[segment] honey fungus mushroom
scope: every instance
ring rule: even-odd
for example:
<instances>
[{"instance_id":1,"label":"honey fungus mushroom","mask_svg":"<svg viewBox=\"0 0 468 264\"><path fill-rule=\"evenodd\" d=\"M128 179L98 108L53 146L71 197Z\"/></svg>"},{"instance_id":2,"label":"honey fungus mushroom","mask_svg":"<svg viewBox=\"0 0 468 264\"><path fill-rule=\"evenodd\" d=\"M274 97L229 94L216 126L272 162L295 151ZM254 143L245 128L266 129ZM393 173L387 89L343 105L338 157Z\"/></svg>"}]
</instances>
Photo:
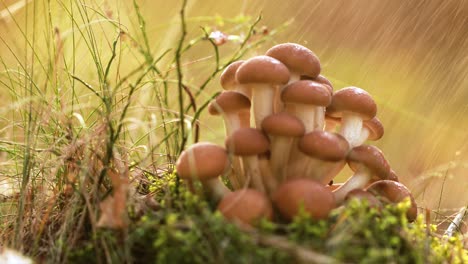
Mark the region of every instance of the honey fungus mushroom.
<instances>
[{"instance_id":1,"label":"honey fungus mushroom","mask_svg":"<svg viewBox=\"0 0 468 264\"><path fill-rule=\"evenodd\" d=\"M262 175L260 169L258 155L268 152L270 145L268 138L259 130L252 128L240 128L234 132L231 136L227 137L225 144L228 151L241 158L245 177L246 177L245 182L250 183L252 187L262 192L266 191Z\"/></svg>"},{"instance_id":2,"label":"honey fungus mushroom","mask_svg":"<svg viewBox=\"0 0 468 264\"><path fill-rule=\"evenodd\" d=\"M340 133L347 139L351 146L357 146L357 142L360 138L363 125L363 120L369 120L375 117L377 110L377 106L369 93L362 89L357 87L346 87L335 92L332 97L331 104L326 109L327 115L337 118L341 118L341 122Z\"/></svg>"},{"instance_id":3,"label":"honey fungus mushroom","mask_svg":"<svg viewBox=\"0 0 468 264\"><path fill-rule=\"evenodd\" d=\"M217 145L207 142L201 142L193 145L181 153L181 154L176 163L177 172L180 178L190 181L193 180L199 180L208 194L216 200L222 198L225 194L231 191L223 184L219 178L227 169L229 166L229 162L227 153L225 149Z\"/></svg>"},{"instance_id":4,"label":"honey fungus mushroom","mask_svg":"<svg viewBox=\"0 0 468 264\"><path fill-rule=\"evenodd\" d=\"M295 82L300 80L301 75L305 75L314 78L318 76L321 70L320 62L318 58L312 51L305 47L301 45L294 43L282 43L274 46L267 51L266 55L274 58L282 62L290 70L291 76L289 83Z\"/></svg>"},{"instance_id":5,"label":"honey fungus mushroom","mask_svg":"<svg viewBox=\"0 0 468 264\"><path fill-rule=\"evenodd\" d=\"M247 188L248 189L241 189L225 195L218 205L218 210L223 214L226 219L250 226L254 226L261 218L271 220L273 215L273 209L269 198L263 193L256 190Z\"/></svg>"},{"instance_id":6,"label":"honey fungus mushroom","mask_svg":"<svg viewBox=\"0 0 468 264\"><path fill-rule=\"evenodd\" d=\"M227 66L223 72L220 77L220 83L224 90L233 91L235 91L241 93L250 99L251 97L251 90L246 86L239 83L236 78L236 73L238 69L245 61L244 60L240 60L234 62Z\"/></svg>"},{"instance_id":7,"label":"honey fungus mushroom","mask_svg":"<svg viewBox=\"0 0 468 264\"><path fill-rule=\"evenodd\" d=\"M350 168L355 172L353 176L348 179L342 186L334 191L335 198L338 204L342 203L347 193L355 189L364 188L367 184L367 183L373 179L387 179L390 175L390 167L383 154L377 147L369 145L360 145L362 146L355 147L349 152L346 158Z\"/></svg>"},{"instance_id":8,"label":"honey fungus mushroom","mask_svg":"<svg viewBox=\"0 0 468 264\"><path fill-rule=\"evenodd\" d=\"M318 182L310 179L300 178L289 180L278 187L277 191L273 194L273 203L283 217L288 220L292 220L299 212L302 206L305 213L316 219L326 219L331 211L336 205L334 197L329 188Z\"/></svg>"},{"instance_id":9,"label":"honey fungus mushroom","mask_svg":"<svg viewBox=\"0 0 468 264\"><path fill-rule=\"evenodd\" d=\"M370 193L379 198L385 203L398 203L403 201L406 199L410 199L410 207L407 212L406 215L409 221L411 222L415 220L417 216L417 205L411 193L406 186L399 182L394 181L390 180L381 180L373 183L365 189Z\"/></svg>"},{"instance_id":10,"label":"honey fungus mushroom","mask_svg":"<svg viewBox=\"0 0 468 264\"><path fill-rule=\"evenodd\" d=\"M331 102L332 97L327 88L321 84L312 81L302 80L287 85L283 90L281 94L281 99L284 104L284 111L293 115L300 119L304 123L306 133L316 130L323 130L325 114L325 107L329 105Z\"/></svg>"},{"instance_id":11,"label":"honey fungus mushroom","mask_svg":"<svg viewBox=\"0 0 468 264\"><path fill-rule=\"evenodd\" d=\"M272 114L273 114L275 94L278 85L284 85L289 81L290 75L288 70L284 64L274 58L266 56L257 56L248 60L241 64L236 73L236 78L239 83L251 89L253 109L256 128L260 128L264 118Z\"/></svg>"},{"instance_id":12,"label":"honey fungus mushroom","mask_svg":"<svg viewBox=\"0 0 468 264\"><path fill-rule=\"evenodd\" d=\"M226 135L228 136L232 134L232 132L242 127L250 127L250 111L251 103L249 99L244 95L240 93L233 91L224 91L215 98L209 105L208 110L211 115L221 115L224 120L226 131Z\"/></svg>"}]
</instances>

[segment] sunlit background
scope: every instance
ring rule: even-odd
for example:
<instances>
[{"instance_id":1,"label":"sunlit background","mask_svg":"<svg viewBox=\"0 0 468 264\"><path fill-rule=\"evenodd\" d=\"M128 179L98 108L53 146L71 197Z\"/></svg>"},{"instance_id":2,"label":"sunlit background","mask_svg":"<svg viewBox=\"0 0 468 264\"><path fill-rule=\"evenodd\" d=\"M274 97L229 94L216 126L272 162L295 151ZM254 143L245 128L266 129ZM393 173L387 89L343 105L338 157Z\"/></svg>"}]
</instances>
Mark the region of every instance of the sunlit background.
<instances>
[{"instance_id":1,"label":"sunlit background","mask_svg":"<svg viewBox=\"0 0 468 264\"><path fill-rule=\"evenodd\" d=\"M416 195L419 206L435 210L459 208L468 204L468 5L465 0L395 1L352 0L302 1L241 1L189 0L186 8L189 39L202 34L201 26L228 32L234 28L241 15L254 18L262 15L258 28L268 34L271 30L281 28L280 32L276 34L262 46L246 56L263 54L272 45L284 42L295 42L310 48L319 56L322 66L322 73L332 81L335 90L352 85L366 89L373 95L378 105L378 115L385 127L385 135L376 145L383 150L388 160L401 179ZM70 37L71 24L68 15L60 9L69 2L89 4L89 8L99 9L108 16L119 21L130 32L135 32L138 27L132 1L51 1L51 9L47 11L46 1L28 1L0 0L0 54L2 61L0 72L18 67L14 56L31 58L23 34L30 39L35 28L37 58L43 57L54 43L43 39L54 39L54 33L49 29L56 27L65 39ZM146 20L149 43L156 54L173 47L178 37L180 1L148 1L137 1ZM198 78L209 73L213 67L213 49L207 41L201 47L185 55L185 78L196 87L202 81ZM12 96L3 78L0 95L1 104L0 137L8 139L14 131L8 128L15 117L11 105L21 103ZM221 119L202 114L201 138L222 144L224 129ZM67 39L63 47L63 55L71 57L73 49L78 59L76 73L86 77L91 84L99 81L92 79L86 52L70 46ZM102 56L107 58L109 54L108 44L115 35L116 30L98 21L100 17L95 15L96 25L90 25L103 34L98 36L98 41L102 43ZM121 58L122 70L138 64L137 57L128 52L125 58ZM239 42L231 41L219 47L221 56L227 56ZM200 97L205 100L220 89L217 79ZM45 22L40 16L45 12L51 12L54 20ZM151 104L143 93L137 100L142 105ZM36 9L35 24L31 15L25 20L27 12L33 13L33 5ZM69 93L65 85L58 93ZM8 5L11 12L5 11ZM344 180L344 174L338 181Z\"/></svg>"}]
</instances>

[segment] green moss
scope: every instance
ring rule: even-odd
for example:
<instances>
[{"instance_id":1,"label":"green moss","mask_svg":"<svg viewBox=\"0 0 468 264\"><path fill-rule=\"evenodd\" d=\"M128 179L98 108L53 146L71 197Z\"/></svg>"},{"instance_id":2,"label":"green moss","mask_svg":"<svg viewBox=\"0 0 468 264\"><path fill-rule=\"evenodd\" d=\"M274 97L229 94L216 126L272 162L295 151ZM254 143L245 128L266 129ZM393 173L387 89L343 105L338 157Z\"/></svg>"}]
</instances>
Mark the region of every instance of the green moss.
<instances>
[{"instance_id":1,"label":"green moss","mask_svg":"<svg viewBox=\"0 0 468 264\"><path fill-rule=\"evenodd\" d=\"M380 211L371 208L365 203L351 201L346 207L336 208L327 220L314 220L302 213L289 224L274 223L266 221L261 222L259 229L260 234L285 237L292 243L347 263L468 263L468 252L463 247L461 237L455 237L445 240L435 235L435 226L426 226L423 217L419 216L413 224L408 222L405 215L410 202L386 207ZM161 179L152 187L161 206L160 210L147 212L144 216L133 220L130 226L126 244L133 263L293 263L297 262L289 253L281 250L273 245L267 246L261 245L250 235L240 230L234 225L224 220L222 216L214 210L214 205L209 203L199 196L191 193L181 184L177 193L174 174ZM73 263L94 262L90 256L95 257L96 250L85 245L73 253L70 259ZM112 241L111 236L120 234L109 232L98 232L98 238Z\"/></svg>"}]
</instances>

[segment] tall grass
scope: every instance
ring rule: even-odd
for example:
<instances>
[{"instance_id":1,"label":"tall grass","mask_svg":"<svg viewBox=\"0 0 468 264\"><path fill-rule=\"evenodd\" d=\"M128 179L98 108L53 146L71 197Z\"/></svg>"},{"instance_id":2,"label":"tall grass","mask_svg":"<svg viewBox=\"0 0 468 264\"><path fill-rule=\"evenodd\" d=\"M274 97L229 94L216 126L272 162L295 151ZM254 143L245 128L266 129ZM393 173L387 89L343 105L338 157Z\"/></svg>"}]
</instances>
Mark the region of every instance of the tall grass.
<instances>
[{"instance_id":1,"label":"tall grass","mask_svg":"<svg viewBox=\"0 0 468 264\"><path fill-rule=\"evenodd\" d=\"M186 15L187 1L183 1L178 18L167 25L166 36L175 36L166 40L171 48L163 50L155 49L145 20L137 1L128 6L129 14L122 14L119 8L102 7L96 2L72 0L68 1L34 1L23 6L23 19L9 12L6 27L15 37L0 36L1 45L8 51L1 53L0 87L4 91L3 100L11 103L1 106L2 120L1 140L2 164L0 169L2 192L0 237L1 245L18 249L38 259L45 257L52 263L65 262L71 249L78 247L81 240L93 240L97 259L105 259L110 263L117 259L130 260L129 248L126 244L128 220L127 204L148 193L147 182L160 176L161 172L170 172L175 159L185 146L199 140L200 115L216 93L207 91L219 72L229 64L260 45L277 31L272 31L266 36L255 33L259 20L242 16L231 19L204 17L201 29L189 26L187 20L198 20ZM225 45L226 53L208 36L215 27L235 37ZM98 226L122 228L117 241L110 235L105 239L97 236ZM121 209L120 220L102 220L106 205ZM208 70L199 72L195 78L188 73L192 67L206 62L210 65ZM202 57L194 56L207 46L211 46L212 52Z\"/></svg>"}]
</instances>

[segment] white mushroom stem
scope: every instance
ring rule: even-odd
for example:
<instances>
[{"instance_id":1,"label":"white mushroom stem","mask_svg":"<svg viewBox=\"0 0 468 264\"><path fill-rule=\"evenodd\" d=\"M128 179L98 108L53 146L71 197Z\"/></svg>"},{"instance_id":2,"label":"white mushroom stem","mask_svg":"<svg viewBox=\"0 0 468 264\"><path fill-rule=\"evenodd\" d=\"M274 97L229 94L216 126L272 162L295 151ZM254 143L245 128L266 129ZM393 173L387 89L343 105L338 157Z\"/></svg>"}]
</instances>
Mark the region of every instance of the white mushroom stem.
<instances>
[{"instance_id":1,"label":"white mushroom stem","mask_svg":"<svg viewBox=\"0 0 468 264\"><path fill-rule=\"evenodd\" d=\"M268 194L272 194L277 189L278 183L276 179L275 180L275 176L272 172L270 162L268 159L264 158L259 158L258 162L259 162L260 171L262 176L263 182L265 183L265 187Z\"/></svg>"},{"instance_id":2,"label":"white mushroom stem","mask_svg":"<svg viewBox=\"0 0 468 264\"><path fill-rule=\"evenodd\" d=\"M346 198L347 193L355 189L364 188L371 178L370 172L366 169L358 169L352 177L348 179L345 183L333 192L336 200L337 204L341 204L344 200L345 196Z\"/></svg>"},{"instance_id":3,"label":"white mushroom stem","mask_svg":"<svg viewBox=\"0 0 468 264\"><path fill-rule=\"evenodd\" d=\"M230 192L230 191L225 185L219 178L216 178L209 180L202 182L201 181L203 188L204 186L205 191L207 191L211 198L212 198L217 201L222 199L222 197L226 194Z\"/></svg>"},{"instance_id":4,"label":"white mushroom stem","mask_svg":"<svg viewBox=\"0 0 468 264\"><path fill-rule=\"evenodd\" d=\"M295 148L291 154L289 160L289 165L287 169L286 178L283 178L283 180L291 178L303 177L306 175L304 175L309 157L303 153L297 148Z\"/></svg>"},{"instance_id":5,"label":"white mushroom stem","mask_svg":"<svg viewBox=\"0 0 468 264\"><path fill-rule=\"evenodd\" d=\"M314 158L309 157L306 163L305 174L304 176L315 180L320 182L324 184L328 184L341 170L345 165L347 161L325 161Z\"/></svg>"},{"instance_id":6,"label":"white mushroom stem","mask_svg":"<svg viewBox=\"0 0 468 264\"><path fill-rule=\"evenodd\" d=\"M246 180L251 183L250 185L254 188L261 192L265 193L265 188L262 179L258 158L255 154L251 156L243 156L242 158L244 170L244 172L246 176Z\"/></svg>"},{"instance_id":7,"label":"white mushroom stem","mask_svg":"<svg viewBox=\"0 0 468 264\"><path fill-rule=\"evenodd\" d=\"M291 84L292 83L300 80L300 74L296 72L290 71L290 78L288 82L288 84Z\"/></svg>"},{"instance_id":8,"label":"white mushroom stem","mask_svg":"<svg viewBox=\"0 0 468 264\"><path fill-rule=\"evenodd\" d=\"M254 113L254 117L256 128L261 128L261 123L265 117L269 116L269 115L273 114L273 109L275 94L275 88L268 84L255 84L251 86L252 88L252 101Z\"/></svg>"},{"instance_id":9,"label":"white mushroom stem","mask_svg":"<svg viewBox=\"0 0 468 264\"><path fill-rule=\"evenodd\" d=\"M286 176L288 167L288 163L290 155L294 140L295 139L291 137L277 136L273 136L271 142L271 165L272 171L277 181L282 181Z\"/></svg>"},{"instance_id":10,"label":"white mushroom stem","mask_svg":"<svg viewBox=\"0 0 468 264\"><path fill-rule=\"evenodd\" d=\"M302 104L287 103L285 107L287 112L295 116L303 122L305 129L305 133L307 133L313 131L315 126L315 117L316 107L314 106Z\"/></svg>"},{"instance_id":11,"label":"white mushroom stem","mask_svg":"<svg viewBox=\"0 0 468 264\"><path fill-rule=\"evenodd\" d=\"M247 109L247 111L242 111L235 113L223 113L222 115L224 120L226 132L226 136L229 137L233 132L242 127L250 127L250 113ZM228 175L228 177L232 184L235 189L241 188L245 183L245 176L242 169L239 157L234 156L231 161L234 172Z\"/></svg>"},{"instance_id":12,"label":"white mushroom stem","mask_svg":"<svg viewBox=\"0 0 468 264\"><path fill-rule=\"evenodd\" d=\"M360 134L359 138L354 142L354 145L351 145L351 148L362 145L368 138L370 133L370 131L366 128L368 127L363 127Z\"/></svg>"},{"instance_id":13,"label":"white mushroom stem","mask_svg":"<svg viewBox=\"0 0 468 264\"><path fill-rule=\"evenodd\" d=\"M240 93L244 95L250 99L252 97L252 93L250 88L247 85L239 84L237 85L236 86L234 90L235 90L235 91Z\"/></svg>"},{"instance_id":14,"label":"white mushroom stem","mask_svg":"<svg viewBox=\"0 0 468 264\"><path fill-rule=\"evenodd\" d=\"M321 106L317 106L315 112L315 125L314 130L318 130L323 131L325 126L325 112L326 108Z\"/></svg>"},{"instance_id":15,"label":"white mushroom stem","mask_svg":"<svg viewBox=\"0 0 468 264\"><path fill-rule=\"evenodd\" d=\"M361 132L363 126L363 122L362 118L357 115L350 113L343 113L342 120L342 124L340 129L340 133L342 136L346 138L350 145L351 146L355 146L356 142L359 140Z\"/></svg>"}]
</instances>

